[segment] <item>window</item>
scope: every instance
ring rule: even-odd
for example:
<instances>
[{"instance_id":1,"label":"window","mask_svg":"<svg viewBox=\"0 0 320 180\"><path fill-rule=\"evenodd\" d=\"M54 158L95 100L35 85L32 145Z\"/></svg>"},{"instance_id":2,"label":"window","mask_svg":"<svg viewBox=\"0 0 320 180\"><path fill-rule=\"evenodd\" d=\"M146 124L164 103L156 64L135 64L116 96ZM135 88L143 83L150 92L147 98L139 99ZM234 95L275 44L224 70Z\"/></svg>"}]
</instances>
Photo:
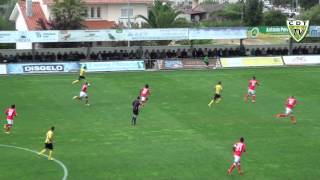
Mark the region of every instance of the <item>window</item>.
<instances>
[{"instance_id":1,"label":"window","mask_svg":"<svg viewBox=\"0 0 320 180\"><path fill-rule=\"evenodd\" d=\"M89 16L88 11L88 9L85 9L84 11L85 17L88 17Z\"/></svg>"},{"instance_id":2,"label":"window","mask_svg":"<svg viewBox=\"0 0 320 180\"><path fill-rule=\"evenodd\" d=\"M129 17L127 16L132 17L133 17L133 8L122 8L121 11L121 17Z\"/></svg>"},{"instance_id":3,"label":"window","mask_svg":"<svg viewBox=\"0 0 320 180\"><path fill-rule=\"evenodd\" d=\"M97 7L97 17L100 18L101 16L101 8L99 7Z\"/></svg>"},{"instance_id":4,"label":"window","mask_svg":"<svg viewBox=\"0 0 320 180\"><path fill-rule=\"evenodd\" d=\"M94 18L95 16L95 11L94 7L91 7L91 18Z\"/></svg>"}]
</instances>

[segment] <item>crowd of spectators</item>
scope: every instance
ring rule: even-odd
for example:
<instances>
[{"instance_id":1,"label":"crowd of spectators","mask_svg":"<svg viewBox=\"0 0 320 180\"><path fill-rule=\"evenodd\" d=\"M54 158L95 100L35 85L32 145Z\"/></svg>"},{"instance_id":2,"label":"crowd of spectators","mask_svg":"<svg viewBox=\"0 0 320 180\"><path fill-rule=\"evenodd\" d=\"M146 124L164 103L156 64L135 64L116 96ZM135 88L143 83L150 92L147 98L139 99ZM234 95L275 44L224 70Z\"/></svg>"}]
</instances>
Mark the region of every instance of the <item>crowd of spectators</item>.
<instances>
[{"instance_id":1,"label":"crowd of spectators","mask_svg":"<svg viewBox=\"0 0 320 180\"><path fill-rule=\"evenodd\" d=\"M271 48L266 48L245 49L235 48L199 48L179 49L175 50L171 49L155 50L141 49L126 51L128 50L100 51L96 52L92 52L87 55L86 56L87 52L76 52L71 51L67 53L63 53L57 52L58 53L51 52L43 53L35 52L34 59L31 52L23 53L16 53L16 55L2 55L0 52L0 63L33 62L45 62L68 61L72 61L89 60L96 61L119 60L142 59L161 59L184 58L191 58L198 59L207 56L210 58L219 57L227 57L250 56L265 56L286 55L290 54L288 48ZM293 47L292 54L296 55L320 54L320 47L304 46L302 47Z\"/></svg>"}]
</instances>

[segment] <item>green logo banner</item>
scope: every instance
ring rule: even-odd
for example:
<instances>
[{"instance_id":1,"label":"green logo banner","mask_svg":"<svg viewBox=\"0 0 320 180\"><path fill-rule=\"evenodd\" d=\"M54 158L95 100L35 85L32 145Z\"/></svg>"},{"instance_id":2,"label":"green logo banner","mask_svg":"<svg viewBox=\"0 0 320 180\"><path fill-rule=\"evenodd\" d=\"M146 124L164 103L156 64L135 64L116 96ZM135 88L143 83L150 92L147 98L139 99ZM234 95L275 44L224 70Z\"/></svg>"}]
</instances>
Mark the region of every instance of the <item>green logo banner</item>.
<instances>
[{"instance_id":1,"label":"green logo banner","mask_svg":"<svg viewBox=\"0 0 320 180\"><path fill-rule=\"evenodd\" d=\"M285 26L261 26L259 27L249 27L248 30L248 38L269 38L282 37L289 38L290 36L290 34L288 28Z\"/></svg>"}]
</instances>

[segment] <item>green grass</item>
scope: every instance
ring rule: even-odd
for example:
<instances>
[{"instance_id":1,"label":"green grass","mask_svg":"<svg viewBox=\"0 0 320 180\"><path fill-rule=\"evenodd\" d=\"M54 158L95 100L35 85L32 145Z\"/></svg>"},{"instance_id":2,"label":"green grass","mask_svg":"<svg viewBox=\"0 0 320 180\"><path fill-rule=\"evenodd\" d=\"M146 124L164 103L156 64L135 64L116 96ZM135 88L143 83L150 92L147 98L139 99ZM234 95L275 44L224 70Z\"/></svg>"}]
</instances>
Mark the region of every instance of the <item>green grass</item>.
<instances>
[{"instance_id":1,"label":"green grass","mask_svg":"<svg viewBox=\"0 0 320 180\"><path fill-rule=\"evenodd\" d=\"M56 126L55 136L56 140L54 156L65 164L69 171L69 180L164 180L168 179L181 180L225 179L280 180L312 180L319 179L320 126L319 115L320 90L319 67L298 68L235 69L231 70L199 71L143 72L89 74L88 79L91 83L89 91L91 107L87 107L82 103L72 100L73 96L79 93L80 85L70 85L77 75L41 75L0 77L1 89L0 108L4 109L12 103L16 103L19 116L16 118L13 133L9 135L0 133L0 144L8 144L36 150L42 149L45 133L50 126ZM63 175L62 169L56 164L34 154L24 151L0 147L1 159L0 180L59 180ZM153 90L150 100L141 112L136 127L130 127L131 111L131 103L138 94L139 89L148 82ZM236 172L230 177L226 176L226 172L233 160L231 149L233 144L242 136L246 137L247 151L242 158L242 166L245 173L241 178ZM284 102L289 95L295 95L300 103L294 111L298 121L297 125L292 125L289 119L275 119L274 115L284 111ZM257 90L257 104L243 103L243 97L247 89L247 80L254 74L262 84ZM224 83L223 102L210 109L206 106L212 95L213 86L219 79ZM1 120L4 124L5 116L1 114Z\"/></svg>"}]
</instances>

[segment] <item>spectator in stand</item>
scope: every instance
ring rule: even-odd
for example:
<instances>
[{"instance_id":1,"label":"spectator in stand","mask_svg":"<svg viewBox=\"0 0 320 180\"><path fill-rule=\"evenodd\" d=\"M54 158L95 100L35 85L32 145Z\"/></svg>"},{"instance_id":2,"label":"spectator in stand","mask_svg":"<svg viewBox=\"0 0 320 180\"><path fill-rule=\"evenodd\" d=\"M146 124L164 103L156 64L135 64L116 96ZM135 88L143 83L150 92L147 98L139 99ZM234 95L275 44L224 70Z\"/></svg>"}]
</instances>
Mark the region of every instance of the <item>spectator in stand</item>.
<instances>
[{"instance_id":1,"label":"spectator in stand","mask_svg":"<svg viewBox=\"0 0 320 180\"><path fill-rule=\"evenodd\" d=\"M203 57L209 57L208 49L206 47L203 52Z\"/></svg>"},{"instance_id":2,"label":"spectator in stand","mask_svg":"<svg viewBox=\"0 0 320 180\"><path fill-rule=\"evenodd\" d=\"M203 58L204 56L204 54L202 48L199 48L197 52L197 57L199 58Z\"/></svg>"},{"instance_id":3,"label":"spectator in stand","mask_svg":"<svg viewBox=\"0 0 320 180\"><path fill-rule=\"evenodd\" d=\"M261 54L262 56L266 56L267 54L266 49L264 48L261 49Z\"/></svg>"},{"instance_id":4,"label":"spectator in stand","mask_svg":"<svg viewBox=\"0 0 320 180\"><path fill-rule=\"evenodd\" d=\"M148 49L147 49L144 54L144 58L146 59L150 59L150 54Z\"/></svg>"},{"instance_id":5,"label":"spectator in stand","mask_svg":"<svg viewBox=\"0 0 320 180\"><path fill-rule=\"evenodd\" d=\"M58 52L57 55L57 61L62 61L63 56L62 56L61 52Z\"/></svg>"},{"instance_id":6,"label":"spectator in stand","mask_svg":"<svg viewBox=\"0 0 320 180\"><path fill-rule=\"evenodd\" d=\"M111 51L109 50L106 55L108 61L109 60L113 57L111 56L113 56Z\"/></svg>"},{"instance_id":7,"label":"spectator in stand","mask_svg":"<svg viewBox=\"0 0 320 180\"><path fill-rule=\"evenodd\" d=\"M119 60L124 60L124 55L123 50L120 50L119 53Z\"/></svg>"},{"instance_id":8,"label":"spectator in stand","mask_svg":"<svg viewBox=\"0 0 320 180\"><path fill-rule=\"evenodd\" d=\"M128 51L126 50L124 50L123 55L124 59L126 59L127 61L129 54L128 56Z\"/></svg>"},{"instance_id":9,"label":"spectator in stand","mask_svg":"<svg viewBox=\"0 0 320 180\"><path fill-rule=\"evenodd\" d=\"M150 54L150 58L153 59L157 59L157 55L154 49L152 49Z\"/></svg>"},{"instance_id":10,"label":"spectator in stand","mask_svg":"<svg viewBox=\"0 0 320 180\"><path fill-rule=\"evenodd\" d=\"M160 54L160 58L162 59L166 58L166 53L164 49L163 48Z\"/></svg>"},{"instance_id":11,"label":"spectator in stand","mask_svg":"<svg viewBox=\"0 0 320 180\"><path fill-rule=\"evenodd\" d=\"M172 58L172 54L170 49L169 48L166 52L166 57L168 58Z\"/></svg>"},{"instance_id":12,"label":"spectator in stand","mask_svg":"<svg viewBox=\"0 0 320 180\"><path fill-rule=\"evenodd\" d=\"M68 55L65 51L62 56L62 59L60 60L64 61L68 59Z\"/></svg>"},{"instance_id":13,"label":"spectator in stand","mask_svg":"<svg viewBox=\"0 0 320 180\"><path fill-rule=\"evenodd\" d=\"M266 55L271 55L272 53L271 48L269 46L266 51Z\"/></svg>"},{"instance_id":14,"label":"spectator in stand","mask_svg":"<svg viewBox=\"0 0 320 180\"><path fill-rule=\"evenodd\" d=\"M156 54L157 59L160 59L161 57L161 53L159 49L157 49Z\"/></svg>"},{"instance_id":15,"label":"spectator in stand","mask_svg":"<svg viewBox=\"0 0 320 180\"><path fill-rule=\"evenodd\" d=\"M212 57L218 57L219 56L218 51L217 47L216 49L215 47L212 52Z\"/></svg>"},{"instance_id":16,"label":"spectator in stand","mask_svg":"<svg viewBox=\"0 0 320 180\"><path fill-rule=\"evenodd\" d=\"M111 54L113 54L112 57L113 60L119 60L120 56L117 50L113 50L115 51Z\"/></svg>"},{"instance_id":17,"label":"spectator in stand","mask_svg":"<svg viewBox=\"0 0 320 180\"><path fill-rule=\"evenodd\" d=\"M255 51L255 55L257 56L261 56L262 54L260 48L257 48Z\"/></svg>"},{"instance_id":18,"label":"spectator in stand","mask_svg":"<svg viewBox=\"0 0 320 180\"><path fill-rule=\"evenodd\" d=\"M103 51L101 55L102 56L102 60L105 60L103 61L107 60L107 55L106 51Z\"/></svg>"},{"instance_id":19,"label":"spectator in stand","mask_svg":"<svg viewBox=\"0 0 320 180\"><path fill-rule=\"evenodd\" d=\"M0 63L4 63L4 58L2 54L0 52Z\"/></svg>"},{"instance_id":20,"label":"spectator in stand","mask_svg":"<svg viewBox=\"0 0 320 180\"><path fill-rule=\"evenodd\" d=\"M84 60L88 58L87 57L82 51L80 54L80 60Z\"/></svg>"},{"instance_id":21,"label":"spectator in stand","mask_svg":"<svg viewBox=\"0 0 320 180\"><path fill-rule=\"evenodd\" d=\"M195 47L192 51L192 56L193 58L197 58L197 53L198 55L197 50Z\"/></svg>"},{"instance_id":22,"label":"spectator in stand","mask_svg":"<svg viewBox=\"0 0 320 180\"><path fill-rule=\"evenodd\" d=\"M235 56L235 52L234 52L233 48L229 48L228 50L227 48L228 56L230 57L234 57Z\"/></svg>"},{"instance_id":23,"label":"spectator in stand","mask_svg":"<svg viewBox=\"0 0 320 180\"><path fill-rule=\"evenodd\" d=\"M132 49L129 53L129 59L136 59L136 55Z\"/></svg>"},{"instance_id":24,"label":"spectator in stand","mask_svg":"<svg viewBox=\"0 0 320 180\"><path fill-rule=\"evenodd\" d=\"M292 51L293 56L294 55L298 55L299 53L299 51L297 47L294 47Z\"/></svg>"},{"instance_id":25,"label":"spectator in stand","mask_svg":"<svg viewBox=\"0 0 320 180\"><path fill-rule=\"evenodd\" d=\"M100 50L97 54L97 58L94 60L102 61L103 60L102 56L102 52Z\"/></svg>"},{"instance_id":26,"label":"spectator in stand","mask_svg":"<svg viewBox=\"0 0 320 180\"><path fill-rule=\"evenodd\" d=\"M17 63L18 62L22 62L22 58L19 53L17 53L15 58L16 58ZM0 58L0 64L2 62Z\"/></svg>"},{"instance_id":27,"label":"spectator in stand","mask_svg":"<svg viewBox=\"0 0 320 180\"><path fill-rule=\"evenodd\" d=\"M193 57L193 51L190 47L187 51L187 57L189 58Z\"/></svg>"},{"instance_id":28,"label":"spectator in stand","mask_svg":"<svg viewBox=\"0 0 320 180\"><path fill-rule=\"evenodd\" d=\"M298 53L299 55L303 54L303 49L300 45L298 48Z\"/></svg>"},{"instance_id":29,"label":"spectator in stand","mask_svg":"<svg viewBox=\"0 0 320 180\"><path fill-rule=\"evenodd\" d=\"M41 61L41 57L38 51L37 53L36 51L35 56L35 61L37 62L41 62L42 60Z\"/></svg>"},{"instance_id":30,"label":"spectator in stand","mask_svg":"<svg viewBox=\"0 0 320 180\"><path fill-rule=\"evenodd\" d=\"M143 57L143 53L142 49L137 49L135 53L135 59L141 59Z\"/></svg>"},{"instance_id":31,"label":"spectator in stand","mask_svg":"<svg viewBox=\"0 0 320 180\"><path fill-rule=\"evenodd\" d=\"M304 55L308 54L308 50L306 46L305 45L302 49L302 54L304 54Z\"/></svg>"},{"instance_id":32,"label":"spectator in stand","mask_svg":"<svg viewBox=\"0 0 320 180\"><path fill-rule=\"evenodd\" d=\"M90 56L90 60L95 60L96 58L96 54L93 52L91 52Z\"/></svg>"},{"instance_id":33,"label":"spectator in stand","mask_svg":"<svg viewBox=\"0 0 320 180\"><path fill-rule=\"evenodd\" d=\"M176 58L182 58L182 53L180 49L177 49L176 54Z\"/></svg>"},{"instance_id":34,"label":"spectator in stand","mask_svg":"<svg viewBox=\"0 0 320 180\"><path fill-rule=\"evenodd\" d=\"M288 55L289 50L288 49L286 46L284 49L283 47L282 54L283 55Z\"/></svg>"},{"instance_id":35,"label":"spectator in stand","mask_svg":"<svg viewBox=\"0 0 320 180\"><path fill-rule=\"evenodd\" d=\"M186 49L183 49L181 53L181 58L187 58L188 57L188 53L187 53Z\"/></svg>"},{"instance_id":36,"label":"spectator in stand","mask_svg":"<svg viewBox=\"0 0 320 180\"><path fill-rule=\"evenodd\" d=\"M171 58L176 58L177 56L177 55L175 50L172 50L171 54Z\"/></svg>"}]
</instances>

